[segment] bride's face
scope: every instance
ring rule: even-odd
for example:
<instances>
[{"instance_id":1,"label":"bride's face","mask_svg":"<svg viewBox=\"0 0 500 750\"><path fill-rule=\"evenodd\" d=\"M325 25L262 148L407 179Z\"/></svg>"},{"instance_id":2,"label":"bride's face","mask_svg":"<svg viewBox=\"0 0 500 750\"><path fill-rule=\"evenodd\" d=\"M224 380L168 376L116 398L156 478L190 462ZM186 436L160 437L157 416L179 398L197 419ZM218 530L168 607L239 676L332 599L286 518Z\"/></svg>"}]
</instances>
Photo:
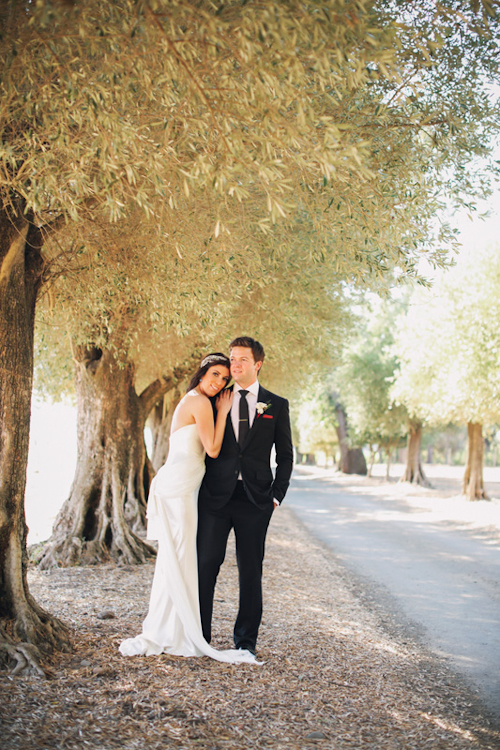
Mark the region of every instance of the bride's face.
<instances>
[{"instance_id":1,"label":"bride's face","mask_svg":"<svg viewBox=\"0 0 500 750\"><path fill-rule=\"evenodd\" d=\"M200 390L206 395L210 397L216 395L226 386L230 379L230 373L228 368L222 365L214 365L208 369L206 373L202 377L199 384Z\"/></svg>"}]
</instances>

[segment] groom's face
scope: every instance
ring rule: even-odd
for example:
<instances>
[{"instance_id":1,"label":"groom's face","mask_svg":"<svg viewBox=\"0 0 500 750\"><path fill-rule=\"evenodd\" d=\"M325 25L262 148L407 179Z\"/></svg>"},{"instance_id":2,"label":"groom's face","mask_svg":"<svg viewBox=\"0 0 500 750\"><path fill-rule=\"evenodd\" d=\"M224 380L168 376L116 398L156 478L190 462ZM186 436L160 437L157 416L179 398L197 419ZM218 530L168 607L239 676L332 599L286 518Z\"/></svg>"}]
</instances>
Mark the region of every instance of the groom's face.
<instances>
[{"instance_id":1,"label":"groom's face","mask_svg":"<svg viewBox=\"0 0 500 750\"><path fill-rule=\"evenodd\" d=\"M257 375L263 362L255 362L252 350L251 348L237 346L232 348L230 353L231 375L239 386L246 388L252 384L257 379Z\"/></svg>"}]
</instances>

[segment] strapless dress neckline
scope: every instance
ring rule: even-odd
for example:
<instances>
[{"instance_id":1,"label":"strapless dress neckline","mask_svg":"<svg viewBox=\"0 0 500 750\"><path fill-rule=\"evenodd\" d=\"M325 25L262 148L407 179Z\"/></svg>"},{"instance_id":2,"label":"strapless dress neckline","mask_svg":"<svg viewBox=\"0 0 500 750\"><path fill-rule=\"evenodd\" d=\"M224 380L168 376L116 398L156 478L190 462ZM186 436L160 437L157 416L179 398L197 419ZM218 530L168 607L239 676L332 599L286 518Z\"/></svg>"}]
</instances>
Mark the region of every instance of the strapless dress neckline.
<instances>
[{"instance_id":1,"label":"strapless dress neckline","mask_svg":"<svg viewBox=\"0 0 500 750\"><path fill-rule=\"evenodd\" d=\"M187 428L195 427L196 429L196 423L190 423L192 424L188 424L181 427L172 432L171 431L170 437L172 437L176 434L186 429Z\"/></svg>"}]
</instances>

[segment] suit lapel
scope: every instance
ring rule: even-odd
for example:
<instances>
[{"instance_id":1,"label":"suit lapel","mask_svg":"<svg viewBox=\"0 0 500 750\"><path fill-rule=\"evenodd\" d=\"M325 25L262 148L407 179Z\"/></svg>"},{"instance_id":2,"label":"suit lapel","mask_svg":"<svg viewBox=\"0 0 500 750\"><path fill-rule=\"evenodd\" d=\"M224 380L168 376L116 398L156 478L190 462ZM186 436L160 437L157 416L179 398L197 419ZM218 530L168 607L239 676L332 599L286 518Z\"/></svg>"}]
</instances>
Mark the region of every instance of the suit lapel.
<instances>
[{"instance_id":1,"label":"suit lapel","mask_svg":"<svg viewBox=\"0 0 500 750\"><path fill-rule=\"evenodd\" d=\"M229 440L238 448L238 444L234 430L231 417L232 416L228 415L226 427L226 434Z\"/></svg>"},{"instance_id":2,"label":"suit lapel","mask_svg":"<svg viewBox=\"0 0 500 750\"><path fill-rule=\"evenodd\" d=\"M246 448L249 443L253 438L256 433L258 432L261 420L258 418L259 416L256 411L254 418L253 423L242 447L242 449ZM259 384L259 389L258 393L257 402L265 401L269 400L270 393Z\"/></svg>"}]
</instances>

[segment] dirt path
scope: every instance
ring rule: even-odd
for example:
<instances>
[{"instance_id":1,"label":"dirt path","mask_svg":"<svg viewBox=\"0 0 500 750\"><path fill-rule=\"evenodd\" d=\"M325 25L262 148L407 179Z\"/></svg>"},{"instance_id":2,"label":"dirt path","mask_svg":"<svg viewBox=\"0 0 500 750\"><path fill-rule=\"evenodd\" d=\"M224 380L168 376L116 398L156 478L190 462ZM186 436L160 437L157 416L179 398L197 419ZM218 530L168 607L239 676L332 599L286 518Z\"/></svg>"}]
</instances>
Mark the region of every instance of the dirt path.
<instances>
[{"instance_id":1,"label":"dirt path","mask_svg":"<svg viewBox=\"0 0 500 750\"><path fill-rule=\"evenodd\" d=\"M147 605L153 566L82 568L30 573L30 586L37 599L72 626L76 651L52 663L56 678L47 682L36 678L10 679L4 672L0 677L1 707L1 747L5 750L142 748L200 748L204 750L235 748L306 748L315 743L329 749L384 750L500 748L500 739L474 696L439 661L422 652L418 646L384 628L377 616L358 599L349 577L320 544L315 542L285 506L274 515L269 533L265 577L265 614L259 644L260 667L226 665L205 659L184 659L175 657L123 658L116 649L121 638L138 633ZM229 553L217 591L215 645L229 647L237 593L234 557ZM99 619L105 609L113 611L113 619Z\"/></svg>"}]
</instances>

